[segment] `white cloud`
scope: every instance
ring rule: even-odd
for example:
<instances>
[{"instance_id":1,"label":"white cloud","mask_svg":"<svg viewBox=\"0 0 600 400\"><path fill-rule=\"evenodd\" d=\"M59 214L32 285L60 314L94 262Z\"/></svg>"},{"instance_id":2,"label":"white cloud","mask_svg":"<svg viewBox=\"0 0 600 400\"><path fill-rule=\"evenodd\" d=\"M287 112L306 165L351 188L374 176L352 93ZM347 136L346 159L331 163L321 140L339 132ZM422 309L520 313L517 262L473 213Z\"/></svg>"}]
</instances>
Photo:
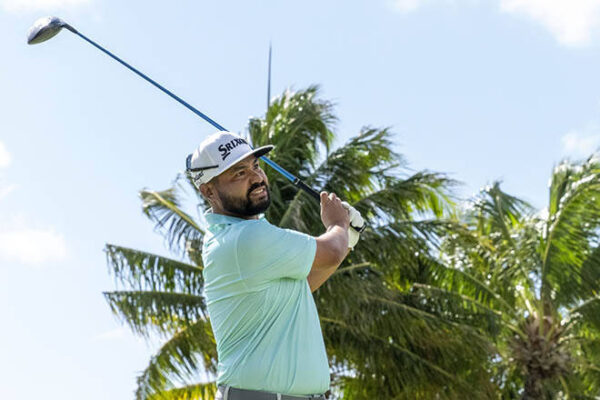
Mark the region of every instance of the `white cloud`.
<instances>
[{"instance_id":1,"label":"white cloud","mask_svg":"<svg viewBox=\"0 0 600 400\"><path fill-rule=\"evenodd\" d=\"M591 132L588 130L583 132L575 131L571 131L564 135L561 139L563 147L563 152L569 155L577 157L588 157L600 147L600 132L597 130Z\"/></svg>"},{"instance_id":2,"label":"white cloud","mask_svg":"<svg viewBox=\"0 0 600 400\"><path fill-rule=\"evenodd\" d=\"M511 15L525 17L547 29L556 39L560 43L567 46L582 46L590 43L594 35L600 26L600 0L494 0L493 4L498 4L501 12ZM483 3L477 0L391 0L395 10L405 13L412 12L425 5L470 5Z\"/></svg>"},{"instance_id":3,"label":"white cloud","mask_svg":"<svg viewBox=\"0 0 600 400\"><path fill-rule=\"evenodd\" d=\"M395 0L393 3L394 8L399 11L405 13L410 12L415 10L421 5L424 3L424 0Z\"/></svg>"},{"instance_id":4,"label":"white cloud","mask_svg":"<svg viewBox=\"0 0 600 400\"><path fill-rule=\"evenodd\" d=\"M6 147L3 142L0 141L0 169L8 167L12 162L12 158ZM0 200L1 200L14 190L17 186L13 184L9 185L3 182L2 176L0 173Z\"/></svg>"},{"instance_id":5,"label":"white cloud","mask_svg":"<svg viewBox=\"0 0 600 400\"><path fill-rule=\"evenodd\" d=\"M0 0L0 6L4 9L9 12L32 11L38 11L53 10L59 8L64 8L82 5L89 3L91 0Z\"/></svg>"},{"instance_id":6,"label":"white cloud","mask_svg":"<svg viewBox=\"0 0 600 400\"><path fill-rule=\"evenodd\" d=\"M11 161L12 163L12 158L5 145L0 140L0 168L4 168L10 165Z\"/></svg>"},{"instance_id":7,"label":"white cloud","mask_svg":"<svg viewBox=\"0 0 600 400\"><path fill-rule=\"evenodd\" d=\"M0 232L0 260L7 261L16 261L24 264L39 265L46 262L59 261L65 258L67 253L66 247L66 243L62 235L50 230L26 228L12 229L7 228L7 224L2 222L0 226L3 228ZM12 161L12 157L4 145L0 140L0 168L6 168ZM0 180L0 200L1 200L16 189L18 185L12 184L7 184Z\"/></svg>"},{"instance_id":8,"label":"white cloud","mask_svg":"<svg viewBox=\"0 0 600 400\"><path fill-rule=\"evenodd\" d=\"M509 13L524 15L539 23L549 30L561 44L575 46L588 44L591 40L594 31L600 23L600 0L500 0L500 6L502 11Z\"/></svg>"},{"instance_id":9,"label":"white cloud","mask_svg":"<svg viewBox=\"0 0 600 400\"><path fill-rule=\"evenodd\" d=\"M0 258L9 261L15 261L31 265L40 265L44 263L63 260L67 254L66 242L63 236L51 230L31 229L27 229L11 230L0 232Z\"/></svg>"},{"instance_id":10,"label":"white cloud","mask_svg":"<svg viewBox=\"0 0 600 400\"><path fill-rule=\"evenodd\" d=\"M0 182L0 200L1 200L16 189L17 188L17 184L13 184L5 186Z\"/></svg>"}]
</instances>

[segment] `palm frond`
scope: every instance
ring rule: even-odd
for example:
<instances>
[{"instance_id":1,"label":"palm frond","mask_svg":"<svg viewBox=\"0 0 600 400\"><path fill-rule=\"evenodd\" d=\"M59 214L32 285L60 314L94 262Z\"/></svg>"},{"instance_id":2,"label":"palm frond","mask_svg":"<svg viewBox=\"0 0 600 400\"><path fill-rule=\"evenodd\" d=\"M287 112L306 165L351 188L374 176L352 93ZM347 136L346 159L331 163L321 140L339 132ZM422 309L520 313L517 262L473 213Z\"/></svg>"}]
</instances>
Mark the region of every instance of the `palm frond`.
<instances>
[{"instance_id":1,"label":"palm frond","mask_svg":"<svg viewBox=\"0 0 600 400\"><path fill-rule=\"evenodd\" d=\"M217 391L215 382L210 382L208 383L199 383L176 388L154 394L147 397L146 400L214 400Z\"/></svg>"},{"instance_id":2,"label":"palm frond","mask_svg":"<svg viewBox=\"0 0 600 400\"><path fill-rule=\"evenodd\" d=\"M428 266L430 269L428 276L432 285L439 289L462 296L466 296L484 306L503 313L515 314L514 304L507 302L505 298L499 293L494 290L492 285L480 280L463 269L461 264L455 265L451 262L447 263L433 262L429 261Z\"/></svg>"},{"instance_id":3,"label":"palm frond","mask_svg":"<svg viewBox=\"0 0 600 400\"><path fill-rule=\"evenodd\" d=\"M327 191L334 191L340 197L353 204L369 193L384 185L387 171L396 167L402 163L402 158L391 150L390 130L386 129L363 128L358 135L353 137L346 143L330 153L320 166L312 173L308 181L313 182L319 187Z\"/></svg>"},{"instance_id":4,"label":"palm frond","mask_svg":"<svg viewBox=\"0 0 600 400\"><path fill-rule=\"evenodd\" d=\"M467 394L473 389L467 385L464 379L464 367L459 364L465 361L456 350L451 358L444 358L452 352L452 345L457 351L456 343L448 332L436 335L432 332L424 333L424 341L399 341L396 337L376 333L378 326L366 333L364 327L338 319L321 317L323 329L327 334L326 342L330 358L334 360L341 359L350 364L355 375L367 378L373 386L370 392L372 398L393 398L411 384L422 388L435 387L442 393L444 387L449 391ZM418 322L414 320L403 323L412 325L416 334ZM442 337L450 340L445 342Z\"/></svg>"},{"instance_id":5,"label":"palm frond","mask_svg":"<svg viewBox=\"0 0 600 400\"><path fill-rule=\"evenodd\" d=\"M567 396L565 398L581 400L597 400L598 396L594 395L598 392L598 383L600 380L600 372L588 369L588 371L583 374L578 371L578 373L569 374L563 378L563 393Z\"/></svg>"},{"instance_id":6,"label":"palm frond","mask_svg":"<svg viewBox=\"0 0 600 400\"><path fill-rule=\"evenodd\" d=\"M585 260L581 266L580 273L582 281L586 282L588 283L588 287L592 288L592 293L582 293L582 297L586 295L588 296L596 294L600 292L597 288L600 288L600 245L594 244L592 249L590 249Z\"/></svg>"},{"instance_id":7,"label":"palm frond","mask_svg":"<svg viewBox=\"0 0 600 400\"><path fill-rule=\"evenodd\" d=\"M440 218L451 209L452 203L449 189L457 183L442 174L425 171L420 171L405 179L395 179L391 180L378 190L365 196L355 204L356 209L368 215L372 215L380 219L393 218L408 219L416 217L415 214L430 214Z\"/></svg>"},{"instance_id":8,"label":"palm frond","mask_svg":"<svg viewBox=\"0 0 600 400\"><path fill-rule=\"evenodd\" d=\"M336 317L352 325L357 325L356 330L371 329L374 324L385 321L385 325L394 336L406 334L406 338L413 337L410 333L411 327L405 323L409 320L419 320L418 329L433 332L451 327L471 336L481 344L482 338L477 330L471 325L458 322L454 315L450 317L441 313L436 313L422 300L431 300L422 297L414 289L408 292L399 292L389 283L381 280L381 273L369 266L364 266L360 268L346 268L333 275L315 295L315 301L319 309L320 315L331 318ZM346 296L350 291L353 296Z\"/></svg>"},{"instance_id":9,"label":"palm frond","mask_svg":"<svg viewBox=\"0 0 600 400\"><path fill-rule=\"evenodd\" d=\"M582 279L582 266L592 252L592 245L598 242L598 228L600 228L600 170L596 162L589 162L578 166L564 163L557 167L551 187L551 204L547 227L547 235L542 257L541 276L541 296L549 302L553 297L558 304L565 305L572 304L580 299L582 295L597 292L600 288L597 281L589 281Z\"/></svg>"},{"instance_id":10,"label":"palm frond","mask_svg":"<svg viewBox=\"0 0 600 400\"><path fill-rule=\"evenodd\" d=\"M431 252L437 245L441 235L451 226L444 220L424 220L418 221L407 219L388 223L380 226L370 225L361 235L361 239L347 262L363 262L367 260L378 266L388 279L396 283L423 282L427 280L429 271L423 264L423 260L436 258Z\"/></svg>"},{"instance_id":11,"label":"palm frond","mask_svg":"<svg viewBox=\"0 0 600 400\"><path fill-rule=\"evenodd\" d=\"M592 326L600 332L600 294L589 298L577 306L569 310L569 315L573 318L580 319L583 323L588 324Z\"/></svg>"},{"instance_id":12,"label":"palm frond","mask_svg":"<svg viewBox=\"0 0 600 400\"><path fill-rule=\"evenodd\" d=\"M197 321L174 334L158 351L151 359L149 364L137 380L138 386L136 392L137 400L179 398L174 396L182 396L196 394L207 391L214 396L214 384L196 386L195 385L182 388L176 388L176 381L186 381L196 378L201 365L207 372L215 374L217 358L216 346L210 324L206 321Z\"/></svg>"},{"instance_id":13,"label":"palm frond","mask_svg":"<svg viewBox=\"0 0 600 400\"><path fill-rule=\"evenodd\" d=\"M309 86L308 88L295 92L288 90L272 101L266 115L263 120L254 118L249 121L249 133L253 143L257 145L271 144L280 150L273 154L273 160L286 169L297 172L301 175L314 165L320 146L324 146L328 151L333 139L333 134L331 130L337 119L333 113L333 104L329 101L318 99L319 91L318 86Z\"/></svg>"},{"instance_id":14,"label":"palm frond","mask_svg":"<svg viewBox=\"0 0 600 400\"><path fill-rule=\"evenodd\" d=\"M503 192L497 183L483 189L473 201L463 211L460 219L443 239L441 247L443 254L442 262L455 268L464 271L487 286L492 287L505 303L513 307L518 300L518 294L514 288L519 285L530 289L535 286L533 271L536 271L539 261L540 236L539 231L539 219L528 204Z\"/></svg>"},{"instance_id":15,"label":"palm frond","mask_svg":"<svg viewBox=\"0 0 600 400\"><path fill-rule=\"evenodd\" d=\"M318 188L334 192L354 206L371 225L385 223L392 219L412 219L415 212L428 213L439 216L450 208L449 187L455 182L440 174L425 172L419 172L405 179L398 179L398 169L404 162L401 156L391 151L391 132L387 129L365 128L347 143L332 152L312 174L308 181ZM295 211L301 207L302 196L296 196L289 205L280 222L286 226L295 227L305 224L308 216Z\"/></svg>"},{"instance_id":16,"label":"palm frond","mask_svg":"<svg viewBox=\"0 0 600 400\"><path fill-rule=\"evenodd\" d=\"M164 291L173 291L186 294L197 295L201 293L203 285L202 267L193 265L146 252L110 244L106 244L105 249L107 256L107 262L112 273L119 282L135 290Z\"/></svg>"},{"instance_id":17,"label":"palm frond","mask_svg":"<svg viewBox=\"0 0 600 400\"><path fill-rule=\"evenodd\" d=\"M175 189L171 188L166 190L160 191L144 190L140 191L140 196L142 200L142 209L145 215L155 223L157 229L165 238L169 247L175 251L180 251L186 248L187 242L198 242L202 239L204 232L194 220L180 208L179 200Z\"/></svg>"},{"instance_id":18,"label":"palm frond","mask_svg":"<svg viewBox=\"0 0 600 400\"><path fill-rule=\"evenodd\" d=\"M147 338L153 332L165 335L172 334L183 327L194 323L198 321L207 319L206 305L203 296L178 293L151 291L116 291L114 292L105 292L104 295L113 313L129 326L135 333Z\"/></svg>"},{"instance_id":19,"label":"palm frond","mask_svg":"<svg viewBox=\"0 0 600 400\"><path fill-rule=\"evenodd\" d=\"M292 229L317 236L321 233L323 229L320 217L320 204L310 197L303 191L299 190L291 200L282 208L283 214L278 224L280 227Z\"/></svg>"},{"instance_id":20,"label":"palm frond","mask_svg":"<svg viewBox=\"0 0 600 400\"><path fill-rule=\"evenodd\" d=\"M497 237L511 244L513 243L512 233L513 229L519 225L523 218L531 214L533 210L532 206L526 202L516 197L512 196L501 190L499 182L494 182L493 184L482 189L478 196L470 205L466 218L472 220L472 225L476 226L480 235L489 235L492 237ZM497 232L500 236L490 235Z\"/></svg>"},{"instance_id":21,"label":"palm frond","mask_svg":"<svg viewBox=\"0 0 600 400\"><path fill-rule=\"evenodd\" d=\"M398 293L381 279L382 274L371 266L358 264L335 273L314 295L321 318L323 330L328 351L332 360L340 360L351 364L352 371L385 381L390 393L399 394L409 382L436 382L457 388L463 386L458 382L450 383L446 373L451 370L455 379L459 370L465 373L465 360L484 356L490 351L486 339L468 324L463 324L441 315L436 315L428 311L414 295ZM467 351L457 344L463 341L469 342L472 346ZM397 365L404 366L398 371ZM384 396L384 392L376 396Z\"/></svg>"},{"instance_id":22,"label":"palm frond","mask_svg":"<svg viewBox=\"0 0 600 400\"><path fill-rule=\"evenodd\" d=\"M496 336L503 327L513 330L516 330L505 323L502 312L459 292L442 289L431 285L415 284L412 291L412 295L416 297L415 301L422 303L429 313L441 316L446 320L472 327L476 327L484 331L492 337Z\"/></svg>"}]
</instances>

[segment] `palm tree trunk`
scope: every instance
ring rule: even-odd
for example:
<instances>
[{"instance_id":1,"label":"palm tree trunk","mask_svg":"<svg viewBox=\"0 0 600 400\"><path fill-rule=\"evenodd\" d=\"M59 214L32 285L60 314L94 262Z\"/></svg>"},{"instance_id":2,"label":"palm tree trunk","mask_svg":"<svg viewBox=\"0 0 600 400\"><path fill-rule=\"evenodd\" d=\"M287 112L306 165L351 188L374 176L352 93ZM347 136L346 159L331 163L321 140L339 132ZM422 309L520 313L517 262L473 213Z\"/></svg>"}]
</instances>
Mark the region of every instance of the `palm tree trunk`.
<instances>
[{"instance_id":1,"label":"palm tree trunk","mask_svg":"<svg viewBox=\"0 0 600 400\"><path fill-rule=\"evenodd\" d=\"M520 400L543 400L542 379L540 375L535 371L528 371L527 375L523 394Z\"/></svg>"}]
</instances>

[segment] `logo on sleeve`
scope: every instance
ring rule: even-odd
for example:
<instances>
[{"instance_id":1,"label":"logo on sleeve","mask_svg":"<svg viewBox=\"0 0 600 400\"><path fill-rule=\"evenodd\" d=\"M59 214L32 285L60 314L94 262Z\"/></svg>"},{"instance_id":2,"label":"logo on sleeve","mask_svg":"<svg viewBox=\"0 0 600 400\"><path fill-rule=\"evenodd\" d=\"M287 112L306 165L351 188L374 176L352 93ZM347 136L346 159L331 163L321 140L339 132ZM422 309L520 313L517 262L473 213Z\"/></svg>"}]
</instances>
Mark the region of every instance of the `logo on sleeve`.
<instances>
[{"instance_id":1,"label":"logo on sleeve","mask_svg":"<svg viewBox=\"0 0 600 400\"><path fill-rule=\"evenodd\" d=\"M244 139L236 138L225 144L221 144L218 148L221 154L222 160L224 160L230 155L232 150L236 147L242 144L247 144L247 143Z\"/></svg>"}]
</instances>

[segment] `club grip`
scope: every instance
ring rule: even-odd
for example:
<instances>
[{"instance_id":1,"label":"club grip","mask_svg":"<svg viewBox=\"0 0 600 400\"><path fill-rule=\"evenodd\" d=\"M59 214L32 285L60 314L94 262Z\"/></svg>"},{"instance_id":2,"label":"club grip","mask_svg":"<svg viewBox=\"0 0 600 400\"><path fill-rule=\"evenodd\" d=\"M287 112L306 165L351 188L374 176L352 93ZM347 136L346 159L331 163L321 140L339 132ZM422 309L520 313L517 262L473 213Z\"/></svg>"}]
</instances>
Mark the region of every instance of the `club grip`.
<instances>
[{"instance_id":1,"label":"club grip","mask_svg":"<svg viewBox=\"0 0 600 400\"><path fill-rule=\"evenodd\" d=\"M293 182L293 184L297 187L302 190L313 198L319 203L320 203L320 194L315 190L309 186L304 183L303 181L298 178L296 178Z\"/></svg>"}]
</instances>

